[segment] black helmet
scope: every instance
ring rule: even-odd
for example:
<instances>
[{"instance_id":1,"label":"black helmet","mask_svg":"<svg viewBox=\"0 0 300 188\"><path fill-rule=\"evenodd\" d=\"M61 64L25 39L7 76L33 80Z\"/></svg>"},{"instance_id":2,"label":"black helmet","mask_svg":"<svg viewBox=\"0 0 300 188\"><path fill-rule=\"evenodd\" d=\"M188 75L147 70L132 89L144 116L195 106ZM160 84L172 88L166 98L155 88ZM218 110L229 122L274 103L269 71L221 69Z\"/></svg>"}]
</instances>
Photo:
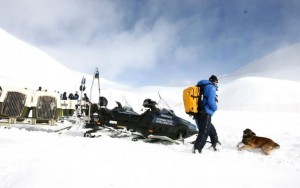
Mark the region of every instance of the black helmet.
<instances>
[{"instance_id":1,"label":"black helmet","mask_svg":"<svg viewBox=\"0 0 300 188\"><path fill-rule=\"evenodd\" d=\"M214 75L212 75L209 79L209 81L214 82L218 82L218 78Z\"/></svg>"}]
</instances>

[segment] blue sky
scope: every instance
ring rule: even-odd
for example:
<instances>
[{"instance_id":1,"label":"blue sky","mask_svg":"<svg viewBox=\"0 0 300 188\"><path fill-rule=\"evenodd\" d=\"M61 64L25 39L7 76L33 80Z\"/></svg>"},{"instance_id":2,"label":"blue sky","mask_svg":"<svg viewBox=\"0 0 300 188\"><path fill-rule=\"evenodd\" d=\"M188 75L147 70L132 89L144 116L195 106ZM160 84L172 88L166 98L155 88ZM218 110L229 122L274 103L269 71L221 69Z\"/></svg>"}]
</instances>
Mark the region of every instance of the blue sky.
<instances>
[{"instance_id":1,"label":"blue sky","mask_svg":"<svg viewBox=\"0 0 300 188\"><path fill-rule=\"evenodd\" d=\"M92 73L95 66L99 67L101 76L112 81L132 86L157 85L184 85L193 84L202 79L207 78L212 74L219 75L230 74L242 66L281 48L300 42L300 1L292 0L201 0L83 0L0 0L0 27L18 38L39 48L47 53L69 68L86 73Z\"/></svg>"}]
</instances>

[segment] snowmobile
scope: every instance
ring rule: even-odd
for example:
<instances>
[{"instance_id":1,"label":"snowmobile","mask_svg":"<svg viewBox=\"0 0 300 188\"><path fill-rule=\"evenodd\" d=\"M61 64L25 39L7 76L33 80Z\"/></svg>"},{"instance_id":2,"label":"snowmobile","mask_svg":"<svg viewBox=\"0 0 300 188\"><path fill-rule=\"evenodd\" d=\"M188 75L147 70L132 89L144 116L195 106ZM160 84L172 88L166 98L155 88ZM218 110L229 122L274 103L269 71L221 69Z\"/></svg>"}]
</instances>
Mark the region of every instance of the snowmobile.
<instances>
[{"instance_id":1,"label":"snowmobile","mask_svg":"<svg viewBox=\"0 0 300 188\"><path fill-rule=\"evenodd\" d=\"M125 129L131 132L136 136L131 140L136 141L140 139L165 140L172 142L176 142L176 140L187 138L198 133L195 125L175 115L175 114L172 110L165 108L161 109L157 107L157 103L150 99L145 99L143 103L143 107L147 110L141 114L137 113L130 107L126 106L122 106L120 102L116 102L117 106L112 109L107 109L107 100L104 96L99 98L100 103L99 107L95 104L91 105L91 121L86 124L86 128L92 129L88 131L85 134L86 137L90 137L94 133L101 129L103 127L110 127L116 129Z\"/></svg>"},{"instance_id":2,"label":"snowmobile","mask_svg":"<svg viewBox=\"0 0 300 188\"><path fill-rule=\"evenodd\" d=\"M125 131L130 133L135 136L132 140L136 141L140 139L165 140L172 142L176 142L176 140L187 138L198 133L197 129L195 125L175 115L175 113L169 108L158 108L156 102L150 99L145 99L142 106L147 109L141 114L136 112L128 105L122 107L121 103L116 101L117 105L114 109L107 109L108 100L105 97L101 96L100 89L100 80L98 68L95 69L95 70L91 87L90 100L92 97L92 89L95 80L98 80L98 103L89 103L88 107L84 109L85 112L83 118L85 122L83 128L88 129L84 134L85 137L99 137L98 133L105 128L108 128L113 131L120 132ZM81 92L85 85L85 80L83 80L81 84ZM80 101L79 111L83 110L82 106ZM80 112L78 116L82 116ZM161 101L163 101L160 96Z\"/></svg>"}]
</instances>

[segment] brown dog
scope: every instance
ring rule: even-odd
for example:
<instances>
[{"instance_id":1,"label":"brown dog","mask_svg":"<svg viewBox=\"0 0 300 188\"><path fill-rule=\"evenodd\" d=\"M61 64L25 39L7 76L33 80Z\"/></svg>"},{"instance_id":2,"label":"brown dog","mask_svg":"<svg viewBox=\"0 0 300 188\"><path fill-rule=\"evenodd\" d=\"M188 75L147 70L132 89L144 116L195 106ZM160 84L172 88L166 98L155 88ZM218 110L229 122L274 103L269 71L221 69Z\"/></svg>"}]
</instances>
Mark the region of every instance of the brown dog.
<instances>
[{"instance_id":1,"label":"brown dog","mask_svg":"<svg viewBox=\"0 0 300 188\"><path fill-rule=\"evenodd\" d=\"M272 140L268 138L262 137L258 137L253 131L249 129L245 129L243 132L242 142L241 141L237 146L239 151L241 151L243 149L252 149L261 148L262 152L267 155L271 153L269 152L274 149L279 149L280 147L279 145ZM238 146L242 143L243 143L244 145L240 147Z\"/></svg>"}]
</instances>

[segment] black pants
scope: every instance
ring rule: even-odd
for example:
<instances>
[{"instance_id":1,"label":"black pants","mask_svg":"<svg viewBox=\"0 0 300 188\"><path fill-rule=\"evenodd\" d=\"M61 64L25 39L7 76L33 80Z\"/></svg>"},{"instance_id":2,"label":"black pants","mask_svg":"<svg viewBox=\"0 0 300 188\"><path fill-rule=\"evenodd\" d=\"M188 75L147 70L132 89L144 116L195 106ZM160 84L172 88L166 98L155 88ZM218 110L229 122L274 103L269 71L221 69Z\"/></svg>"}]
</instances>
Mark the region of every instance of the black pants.
<instances>
[{"instance_id":1,"label":"black pants","mask_svg":"<svg viewBox=\"0 0 300 188\"><path fill-rule=\"evenodd\" d=\"M198 149L200 153L201 152L206 143L206 141L209 135L212 144L216 144L218 142L218 138L217 133L215 128L211 122L211 115L209 114L203 114L205 115L200 115L195 119L198 129L198 135L194 145L194 149Z\"/></svg>"}]
</instances>

